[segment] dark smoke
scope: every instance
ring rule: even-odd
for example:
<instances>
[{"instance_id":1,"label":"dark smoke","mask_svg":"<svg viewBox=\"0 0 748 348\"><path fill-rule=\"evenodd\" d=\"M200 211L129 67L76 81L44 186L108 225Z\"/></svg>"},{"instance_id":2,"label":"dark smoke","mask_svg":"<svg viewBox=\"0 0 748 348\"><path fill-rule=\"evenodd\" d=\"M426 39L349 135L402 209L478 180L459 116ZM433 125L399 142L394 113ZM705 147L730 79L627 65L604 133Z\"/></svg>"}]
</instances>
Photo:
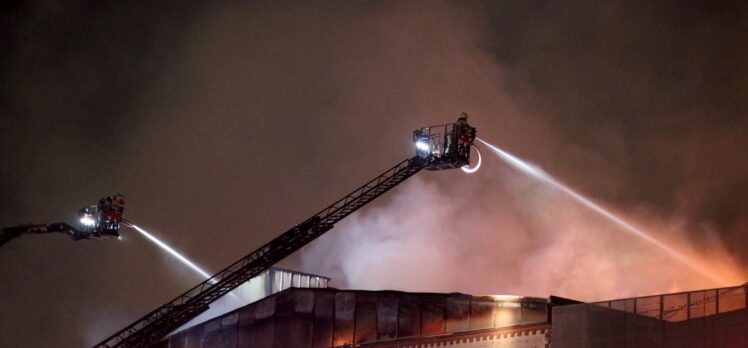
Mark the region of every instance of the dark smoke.
<instances>
[{"instance_id":1,"label":"dark smoke","mask_svg":"<svg viewBox=\"0 0 748 348\"><path fill-rule=\"evenodd\" d=\"M595 3L506 2L349 2L317 4L264 2L199 5L183 2L144 4L104 2L51 3L33 2L3 5L0 136L0 225L73 219L77 207L117 191L128 195L126 215L211 270L217 270L310 215L411 153L410 130L423 125L452 121L460 112L467 111L480 136L535 162L571 186L696 254L730 267L730 255L739 255L735 263L745 265L748 158L747 79L748 33L745 4ZM471 177L459 172L423 173L339 226L301 254L284 261L284 266L333 275L339 287L390 288L606 298L709 285L554 193L488 158L484 169ZM0 346L78 346L95 343L200 281L133 233L120 242L71 241L61 236L24 237L0 249Z\"/></svg>"}]
</instances>

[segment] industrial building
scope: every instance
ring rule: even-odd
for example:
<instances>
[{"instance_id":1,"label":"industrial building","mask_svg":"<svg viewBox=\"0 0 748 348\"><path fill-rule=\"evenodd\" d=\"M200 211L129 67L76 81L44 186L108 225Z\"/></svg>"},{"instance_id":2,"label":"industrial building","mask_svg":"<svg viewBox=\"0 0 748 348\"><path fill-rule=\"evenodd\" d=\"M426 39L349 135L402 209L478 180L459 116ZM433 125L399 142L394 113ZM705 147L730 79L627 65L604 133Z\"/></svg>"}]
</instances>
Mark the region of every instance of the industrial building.
<instances>
[{"instance_id":1,"label":"industrial building","mask_svg":"<svg viewBox=\"0 0 748 348\"><path fill-rule=\"evenodd\" d=\"M416 347L439 342L499 342L510 347L545 347L549 343L548 302L545 298L510 296L473 296L464 294L414 293L387 291L344 290L329 288L291 288L172 335L157 346L164 347L343 347L361 346L382 347Z\"/></svg>"},{"instance_id":2,"label":"industrial building","mask_svg":"<svg viewBox=\"0 0 748 348\"><path fill-rule=\"evenodd\" d=\"M733 287L586 303L555 297L545 298L514 296L476 296L457 293L413 293L393 291L342 290L322 286L306 287L299 274L299 281L288 287L277 287L270 295L250 304L173 334L157 344L158 348L263 347L366 347L387 348L464 347L477 348L500 347L520 348L561 347L748 347L748 310L746 292L748 284ZM262 276L277 279L271 272Z\"/></svg>"}]
</instances>

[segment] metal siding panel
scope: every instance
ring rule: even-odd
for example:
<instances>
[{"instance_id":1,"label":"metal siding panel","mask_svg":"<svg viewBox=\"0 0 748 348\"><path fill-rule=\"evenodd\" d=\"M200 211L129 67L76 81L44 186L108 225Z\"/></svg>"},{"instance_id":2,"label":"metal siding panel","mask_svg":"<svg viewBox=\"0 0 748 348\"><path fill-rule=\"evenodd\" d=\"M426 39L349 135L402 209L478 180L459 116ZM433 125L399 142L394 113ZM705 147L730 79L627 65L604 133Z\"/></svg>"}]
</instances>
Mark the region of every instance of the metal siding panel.
<instances>
[{"instance_id":1,"label":"metal siding panel","mask_svg":"<svg viewBox=\"0 0 748 348\"><path fill-rule=\"evenodd\" d=\"M257 304L242 308L238 313L238 321L237 326L238 330L237 335L237 347L255 347L254 334L256 318L255 311L256 313Z\"/></svg>"},{"instance_id":2,"label":"metal siding panel","mask_svg":"<svg viewBox=\"0 0 748 348\"><path fill-rule=\"evenodd\" d=\"M168 338L158 342L150 347L148 348L170 348L170 338L169 340Z\"/></svg>"},{"instance_id":3,"label":"metal siding panel","mask_svg":"<svg viewBox=\"0 0 748 348\"><path fill-rule=\"evenodd\" d=\"M293 316L291 320L291 329L289 333L291 340L289 347L307 348L311 347L313 335L313 312L315 301L315 292L304 289L298 289L293 292L293 303L294 307Z\"/></svg>"},{"instance_id":4,"label":"metal siding panel","mask_svg":"<svg viewBox=\"0 0 748 348\"><path fill-rule=\"evenodd\" d=\"M315 296L314 317L312 348L326 348L331 346L333 342L334 319L335 299L335 293L328 291L318 291Z\"/></svg>"},{"instance_id":5,"label":"metal siding panel","mask_svg":"<svg viewBox=\"0 0 748 348\"><path fill-rule=\"evenodd\" d=\"M398 307L399 299L396 294L386 293L382 293L379 299L377 307L377 329L378 333L377 338L381 340L393 339L397 337L398 323Z\"/></svg>"},{"instance_id":6,"label":"metal siding panel","mask_svg":"<svg viewBox=\"0 0 748 348\"><path fill-rule=\"evenodd\" d=\"M529 324L542 322L546 322L548 320L547 305L542 303L542 306L538 306L535 308L527 308L524 303L521 309L521 319L515 324Z\"/></svg>"},{"instance_id":7,"label":"metal siding panel","mask_svg":"<svg viewBox=\"0 0 748 348\"><path fill-rule=\"evenodd\" d=\"M294 313L294 299L293 295L297 290L291 289L276 295L275 313L273 317L274 326L273 339L273 347L280 348L292 347L291 342L291 336L293 336L292 327L292 320Z\"/></svg>"},{"instance_id":8,"label":"metal siding panel","mask_svg":"<svg viewBox=\"0 0 748 348\"><path fill-rule=\"evenodd\" d=\"M179 333L168 337L169 345L170 348L185 348L186 346L186 333L187 332L183 331Z\"/></svg>"},{"instance_id":9,"label":"metal siding panel","mask_svg":"<svg viewBox=\"0 0 748 348\"><path fill-rule=\"evenodd\" d=\"M255 313L255 322L252 330L252 339L253 343L252 348L269 348L273 347L275 327L273 318L275 314L276 301L279 296L273 296L257 303L257 307Z\"/></svg>"},{"instance_id":10,"label":"metal siding panel","mask_svg":"<svg viewBox=\"0 0 748 348\"><path fill-rule=\"evenodd\" d=\"M494 327L498 328L503 327L511 326L519 324L521 317L521 308L503 307L501 303L497 303L496 307L494 309Z\"/></svg>"},{"instance_id":11,"label":"metal siding panel","mask_svg":"<svg viewBox=\"0 0 748 348\"><path fill-rule=\"evenodd\" d=\"M204 324L205 329L203 335L202 348L219 348L221 339L220 335L221 333L221 326L220 319L214 319Z\"/></svg>"},{"instance_id":12,"label":"metal siding panel","mask_svg":"<svg viewBox=\"0 0 748 348\"><path fill-rule=\"evenodd\" d=\"M493 308L495 305L493 299L487 298L473 298L471 301L470 318L469 325L471 330L478 330L491 328L493 324Z\"/></svg>"},{"instance_id":13,"label":"metal siding panel","mask_svg":"<svg viewBox=\"0 0 748 348\"><path fill-rule=\"evenodd\" d=\"M596 305L590 305L589 315L591 319L588 324L589 326L589 332L590 344L594 347L599 346L607 341L614 346L619 346L610 339L616 337L615 333L626 328L625 327L626 323L625 312Z\"/></svg>"},{"instance_id":14,"label":"metal siding panel","mask_svg":"<svg viewBox=\"0 0 748 348\"><path fill-rule=\"evenodd\" d=\"M659 347L663 346L663 326L665 323L657 319L633 313L626 313L625 326L613 331L614 334L625 335L625 345L628 347ZM590 321L597 320L601 320L602 318L592 316L593 311L590 309ZM590 307L595 305L587 305Z\"/></svg>"},{"instance_id":15,"label":"metal siding panel","mask_svg":"<svg viewBox=\"0 0 748 348\"><path fill-rule=\"evenodd\" d=\"M377 337L377 310L378 294L374 293L356 293L356 300L355 324L354 335L354 342L357 343L375 341Z\"/></svg>"},{"instance_id":16,"label":"metal siding panel","mask_svg":"<svg viewBox=\"0 0 748 348\"><path fill-rule=\"evenodd\" d=\"M335 294L335 308L334 345L353 345L354 322L356 299L354 293L339 292Z\"/></svg>"},{"instance_id":17,"label":"metal siding panel","mask_svg":"<svg viewBox=\"0 0 748 348\"><path fill-rule=\"evenodd\" d=\"M444 319L445 315L445 296L429 295L423 295L421 303L421 332L423 336L429 336L443 334L445 327L445 323Z\"/></svg>"},{"instance_id":18,"label":"metal siding panel","mask_svg":"<svg viewBox=\"0 0 748 348\"><path fill-rule=\"evenodd\" d=\"M398 338L416 336L421 334L421 308L420 299L418 296L409 294L402 294L399 296L398 317Z\"/></svg>"},{"instance_id":19,"label":"metal siding panel","mask_svg":"<svg viewBox=\"0 0 748 348\"><path fill-rule=\"evenodd\" d=\"M712 342L714 342L714 347L745 347L748 343L748 310L743 309L716 315L714 319L713 331L711 332L712 338Z\"/></svg>"},{"instance_id":20,"label":"metal siding panel","mask_svg":"<svg viewBox=\"0 0 748 348\"><path fill-rule=\"evenodd\" d=\"M470 313L470 296L458 295L451 295L446 298L445 305L445 315L446 319L445 328L445 332L458 332L467 331L469 327Z\"/></svg>"},{"instance_id":21,"label":"metal siding panel","mask_svg":"<svg viewBox=\"0 0 748 348\"><path fill-rule=\"evenodd\" d=\"M554 348L584 348L588 347L587 337L588 327L588 318L589 306L585 304L581 305L577 305L557 306L552 308L552 314L553 320L551 330L551 341Z\"/></svg>"},{"instance_id":22,"label":"metal siding panel","mask_svg":"<svg viewBox=\"0 0 748 348\"><path fill-rule=\"evenodd\" d=\"M223 317L221 320L221 337L220 348L233 348L237 347L238 321L239 313L235 312Z\"/></svg>"},{"instance_id":23,"label":"metal siding panel","mask_svg":"<svg viewBox=\"0 0 748 348\"><path fill-rule=\"evenodd\" d=\"M185 343L186 341L185 348L202 348L203 337L204 325L200 325L189 329L187 333Z\"/></svg>"}]
</instances>

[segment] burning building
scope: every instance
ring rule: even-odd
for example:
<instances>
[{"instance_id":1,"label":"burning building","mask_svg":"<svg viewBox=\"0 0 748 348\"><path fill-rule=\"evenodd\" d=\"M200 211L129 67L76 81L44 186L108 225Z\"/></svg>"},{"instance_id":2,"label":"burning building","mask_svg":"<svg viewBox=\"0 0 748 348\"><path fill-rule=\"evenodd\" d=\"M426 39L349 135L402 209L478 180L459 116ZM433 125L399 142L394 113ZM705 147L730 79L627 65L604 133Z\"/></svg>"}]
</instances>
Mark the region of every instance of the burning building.
<instances>
[{"instance_id":1,"label":"burning building","mask_svg":"<svg viewBox=\"0 0 748 348\"><path fill-rule=\"evenodd\" d=\"M306 348L341 347L412 348L445 346L478 348L497 347L526 348L551 347L744 347L748 339L748 283L741 286L587 303L555 297L545 298L514 296L476 296L458 293L414 293L391 291L346 290L322 287L315 288L291 287L250 304L175 333L155 345L160 348L249 347L301 347Z\"/></svg>"},{"instance_id":2,"label":"burning building","mask_svg":"<svg viewBox=\"0 0 748 348\"><path fill-rule=\"evenodd\" d=\"M159 343L158 347L337 347L369 346L374 347L420 347L429 344L454 344L480 341L516 347L546 347L550 341L549 307L546 299L515 296L473 296L464 294L412 293L393 291L342 290L330 288L291 288L172 335Z\"/></svg>"}]
</instances>

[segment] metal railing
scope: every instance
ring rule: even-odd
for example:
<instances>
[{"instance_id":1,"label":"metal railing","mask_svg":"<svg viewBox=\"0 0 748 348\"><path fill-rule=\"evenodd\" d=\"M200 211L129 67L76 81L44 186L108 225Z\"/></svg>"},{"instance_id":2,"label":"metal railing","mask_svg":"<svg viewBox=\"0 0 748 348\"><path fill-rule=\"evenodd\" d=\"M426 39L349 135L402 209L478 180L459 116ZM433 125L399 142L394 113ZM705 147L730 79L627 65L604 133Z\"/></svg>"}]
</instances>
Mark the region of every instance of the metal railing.
<instances>
[{"instance_id":1,"label":"metal railing","mask_svg":"<svg viewBox=\"0 0 748 348\"><path fill-rule=\"evenodd\" d=\"M445 124L443 125L439 125L424 127L420 128L418 131L423 140L426 140L429 145L429 149L426 154L439 158L446 155L451 144L452 139L449 137L454 134L455 124ZM421 157L427 157L426 155ZM414 139L415 141L419 139Z\"/></svg>"},{"instance_id":2,"label":"metal railing","mask_svg":"<svg viewBox=\"0 0 748 348\"><path fill-rule=\"evenodd\" d=\"M657 295L597 302L590 304L627 312L671 322L675 322L704 317L748 308L748 283L738 286L694 291Z\"/></svg>"}]
</instances>

